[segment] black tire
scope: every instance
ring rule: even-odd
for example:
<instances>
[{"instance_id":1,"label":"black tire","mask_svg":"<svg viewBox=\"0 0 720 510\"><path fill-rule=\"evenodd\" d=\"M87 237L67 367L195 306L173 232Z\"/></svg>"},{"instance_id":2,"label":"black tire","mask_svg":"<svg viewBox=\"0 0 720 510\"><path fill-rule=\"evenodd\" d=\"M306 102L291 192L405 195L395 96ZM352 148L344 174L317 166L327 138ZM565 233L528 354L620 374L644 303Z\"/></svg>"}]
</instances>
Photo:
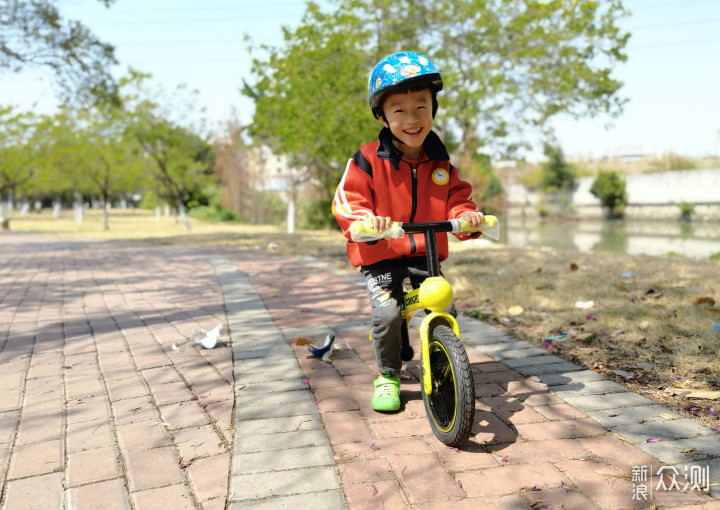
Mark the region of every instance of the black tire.
<instances>
[{"instance_id":1,"label":"black tire","mask_svg":"<svg viewBox=\"0 0 720 510\"><path fill-rule=\"evenodd\" d=\"M430 424L434 434L444 444L453 447L462 445L470 435L474 420L475 408L474 384L470 364L464 346L449 326L436 326L432 332L432 337L429 341L429 355L432 390L431 394L426 394L423 386L423 399Z\"/></svg>"}]
</instances>

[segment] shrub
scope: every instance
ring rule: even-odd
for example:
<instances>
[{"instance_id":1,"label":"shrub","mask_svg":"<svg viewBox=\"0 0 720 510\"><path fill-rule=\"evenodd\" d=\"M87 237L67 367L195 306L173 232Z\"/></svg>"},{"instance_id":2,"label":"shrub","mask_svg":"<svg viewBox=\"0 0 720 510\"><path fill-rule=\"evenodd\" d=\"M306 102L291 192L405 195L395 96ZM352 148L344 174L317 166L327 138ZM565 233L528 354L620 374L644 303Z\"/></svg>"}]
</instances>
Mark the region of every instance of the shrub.
<instances>
[{"instance_id":1,"label":"shrub","mask_svg":"<svg viewBox=\"0 0 720 510\"><path fill-rule=\"evenodd\" d=\"M597 176L593 182L590 189L591 194L598 198L603 206L607 208L610 216L621 214L623 209L627 204L626 183L616 171L600 170Z\"/></svg>"},{"instance_id":2,"label":"shrub","mask_svg":"<svg viewBox=\"0 0 720 510\"><path fill-rule=\"evenodd\" d=\"M212 206L199 206L191 208L188 214L195 218L206 221L239 221L239 216L235 211L218 207L218 206L210 205Z\"/></svg>"},{"instance_id":3,"label":"shrub","mask_svg":"<svg viewBox=\"0 0 720 510\"><path fill-rule=\"evenodd\" d=\"M673 204L680 208L681 215L681 219L686 221L690 220L692 215L695 210L695 205L684 202L677 202Z\"/></svg>"}]
</instances>

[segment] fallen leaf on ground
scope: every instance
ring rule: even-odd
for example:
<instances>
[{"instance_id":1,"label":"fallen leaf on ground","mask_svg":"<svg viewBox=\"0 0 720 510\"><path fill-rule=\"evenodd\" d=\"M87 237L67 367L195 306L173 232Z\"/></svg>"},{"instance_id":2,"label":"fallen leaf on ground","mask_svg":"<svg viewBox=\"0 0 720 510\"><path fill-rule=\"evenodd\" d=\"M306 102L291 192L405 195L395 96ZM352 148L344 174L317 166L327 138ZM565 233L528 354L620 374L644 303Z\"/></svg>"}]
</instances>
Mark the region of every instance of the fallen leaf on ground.
<instances>
[{"instance_id":1,"label":"fallen leaf on ground","mask_svg":"<svg viewBox=\"0 0 720 510\"><path fill-rule=\"evenodd\" d=\"M312 420L308 419L302 419L304 420L300 420L294 428L293 431L298 431L304 422L309 422Z\"/></svg>"},{"instance_id":2,"label":"fallen leaf on ground","mask_svg":"<svg viewBox=\"0 0 720 510\"><path fill-rule=\"evenodd\" d=\"M715 400L720 400L720 391L700 390L692 390L685 398L693 398Z\"/></svg>"},{"instance_id":3,"label":"fallen leaf on ground","mask_svg":"<svg viewBox=\"0 0 720 510\"><path fill-rule=\"evenodd\" d=\"M712 307L715 303L715 301L712 297L702 296L701 297L697 297L692 300L692 305L708 304Z\"/></svg>"},{"instance_id":4,"label":"fallen leaf on ground","mask_svg":"<svg viewBox=\"0 0 720 510\"><path fill-rule=\"evenodd\" d=\"M519 315L524 312L523 307L515 305L517 306L513 306L508 309L508 313L511 315Z\"/></svg>"},{"instance_id":5,"label":"fallen leaf on ground","mask_svg":"<svg viewBox=\"0 0 720 510\"><path fill-rule=\"evenodd\" d=\"M194 458L182 463L180 466L181 469L184 469L188 467L194 462L195 458Z\"/></svg>"},{"instance_id":6,"label":"fallen leaf on ground","mask_svg":"<svg viewBox=\"0 0 720 510\"><path fill-rule=\"evenodd\" d=\"M689 388L675 387L673 388L665 388L665 392L680 398L692 398L714 400L720 400L720 391L708 390L698 390Z\"/></svg>"},{"instance_id":7,"label":"fallen leaf on ground","mask_svg":"<svg viewBox=\"0 0 720 510\"><path fill-rule=\"evenodd\" d=\"M312 344L314 343L313 341L307 338L303 337L297 337L296 342L296 346L300 346Z\"/></svg>"},{"instance_id":8,"label":"fallen leaf on ground","mask_svg":"<svg viewBox=\"0 0 720 510\"><path fill-rule=\"evenodd\" d=\"M668 394L682 398L692 392L690 391L692 390L676 387L669 387L664 390Z\"/></svg>"}]
</instances>

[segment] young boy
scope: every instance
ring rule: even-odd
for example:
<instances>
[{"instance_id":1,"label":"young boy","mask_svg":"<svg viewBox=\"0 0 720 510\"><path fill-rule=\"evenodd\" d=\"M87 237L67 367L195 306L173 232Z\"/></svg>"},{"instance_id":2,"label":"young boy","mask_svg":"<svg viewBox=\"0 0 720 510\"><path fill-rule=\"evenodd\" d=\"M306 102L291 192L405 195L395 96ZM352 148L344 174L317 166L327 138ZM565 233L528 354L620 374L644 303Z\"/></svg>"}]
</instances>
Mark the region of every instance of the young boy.
<instances>
[{"instance_id":1,"label":"young boy","mask_svg":"<svg viewBox=\"0 0 720 510\"><path fill-rule=\"evenodd\" d=\"M349 230L352 222L370 219L376 231L383 232L393 221L408 222L424 222L463 218L473 227L479 229L483 219L471 198L471 185L460 179L457 169L450 164L448 153L438 136L431 130L438 104L436 96L443 86L442 77L428 58L416 52L400 52L385 57L373 68L368 85L368 98L372 112L384 125L377 141L363 145L349 161L334 198L333 213L348 240L347 251L351 264L362 269L365 276L372 309L372 337L379 376L374 382L375 390L371 405L375 411L397 411L401 405L399 394L401 361L402 291L418 287L427 275L424 237L411 234L399 239L384 239L368 243L352 241ZM437 244L439 261L448 257L447 235L438 234ZM478 233L470 235L456 235L462 240L478 237Z\"/></svg>"}]
</instances>

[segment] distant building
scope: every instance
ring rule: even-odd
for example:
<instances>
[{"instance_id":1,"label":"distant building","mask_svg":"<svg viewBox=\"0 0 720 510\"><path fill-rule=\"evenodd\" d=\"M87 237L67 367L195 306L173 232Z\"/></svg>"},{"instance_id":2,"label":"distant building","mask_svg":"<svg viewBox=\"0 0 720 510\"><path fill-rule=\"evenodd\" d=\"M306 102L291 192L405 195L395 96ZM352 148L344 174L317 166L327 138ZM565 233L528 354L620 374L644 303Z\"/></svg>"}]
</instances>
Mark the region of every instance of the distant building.
<instances>
[{"instance_id":1,"label":"distant building","mask_svg":"<svg viewBox=\"0 0 720 510\"><path fill-rule=\"evenodd\" d=\"M263 146L253 147L250 151L250 166L255 171L258 178L258 189L264 191L287 191L286 177L291 174L291 168L286 156L282 155L275 155L268 146L262 145Z\"/></svg>"},{"instance_id":2,"label":"distant building","mask_svg":"<svg viewBox=\"0 0 720 510\"><path fill-rule=\"evenodd\" d=\"M626 162L632 162L640 160L644 158L653 157L661 157L666 151L659 147L646 145L637 145L635 146L620 146L613 148L595 149L585 154L575 156L579 159L583 159L593 161L618 160Z\"/></svg>"}]
</instances>

